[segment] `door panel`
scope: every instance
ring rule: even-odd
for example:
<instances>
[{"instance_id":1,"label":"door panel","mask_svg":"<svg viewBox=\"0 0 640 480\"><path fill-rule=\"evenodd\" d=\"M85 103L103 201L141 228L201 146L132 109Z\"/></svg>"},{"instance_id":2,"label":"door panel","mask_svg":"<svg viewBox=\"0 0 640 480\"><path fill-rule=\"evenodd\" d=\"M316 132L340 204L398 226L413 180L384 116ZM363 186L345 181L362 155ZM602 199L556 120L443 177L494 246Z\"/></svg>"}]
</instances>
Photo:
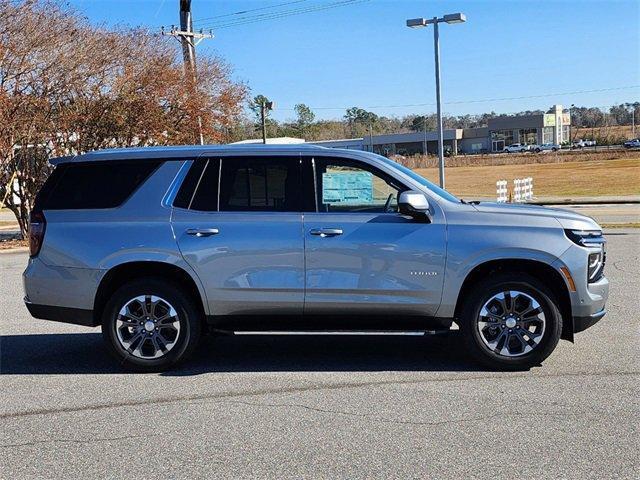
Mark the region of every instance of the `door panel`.
<instances>
[{"instance_id":1,"label":"door panel","mask_svg":"<svg viewBox=\"0 0 640 480\"><path fill-rule=\"evenodd\" d=\"M445 229L443 224L432 224L418 223L396 214L313 213L304 216L306 275L305 313L313 314L328 313L434 315L440 303L443 282L445 253ZM311 231L318 229L342 229L342 235L328 236L312 235Z\"/></svg>"},{"instance_id":2,"label":"door panel","mask_svg":"<svg viewBox=\"0 0 640 480\"><path fill-rule=\"evenodd\" d=\"M301 213L257 212L232 213L228 212L195 212L175 208L173 216L173 227L178 244L185 259L197 273L206 291L209 311L215 315L277 313L302 314L304 286L304 265ZM216 229L219 233L208 236L189 235L189 229Z\"/></svg>"},{"instance_id":3,"label":"door panel","mask_svg":"<svg viewBox=\"0 0 640 480\"><path fill-rule=\"evenodd\" d=\"M305 314L339 314L346 313L361 314L434 315L440 303L443 283L445 255L445 227L442 217L429 224L400 215L397 211L397 194L409 188L386 173L364 162L330 157L311 158L314 171L317 213L306 213L304 217L305 252Z\"/></svg>"}]
</instances>

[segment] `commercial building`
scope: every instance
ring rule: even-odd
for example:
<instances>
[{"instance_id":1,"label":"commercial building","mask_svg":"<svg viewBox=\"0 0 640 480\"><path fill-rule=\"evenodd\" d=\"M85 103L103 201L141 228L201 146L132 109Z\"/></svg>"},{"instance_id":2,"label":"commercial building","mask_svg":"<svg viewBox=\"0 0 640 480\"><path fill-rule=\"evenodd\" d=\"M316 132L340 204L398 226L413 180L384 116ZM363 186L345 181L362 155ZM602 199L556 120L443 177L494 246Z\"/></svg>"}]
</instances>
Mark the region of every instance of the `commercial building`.
<instances>
[{"instance_id":1,"label":"commercial building","mask_svg":"<svg viewBox=\"0 0 640 480\"><path fill-rule=\"evenodd\" d=\"M515 143L519 143L527 145L549 143L561 144L569 141L570 117L568 113L563 113L562 105L555 105L550 113L521 116L506 116L496 117L488 120L488 131L491 142L490 150L494 152L503 150L505 146Z\"/></svg>"},{"instance_id":2,"label":"commercial building","mask_svg":"<svg viewBox=\"0 0 640 480\"><path fill-rule=\"evenodd\" d=\"M569 141L570 118L568 113L564 113L561 105L555 105L550 113L514 116L500 116L489 119L486 127L462 129L444 129L443 141L445 151L467 154L495 152L501 151L508 145L515 143L530 145L548 143L562 144ZM437 132L432 131L382 135L375 135L361 138L310 142L314 144L334 148L343 148L370 151L387 156L396 154L407 156L426 153L437 154Z\"/></svg>"}]
</instances>

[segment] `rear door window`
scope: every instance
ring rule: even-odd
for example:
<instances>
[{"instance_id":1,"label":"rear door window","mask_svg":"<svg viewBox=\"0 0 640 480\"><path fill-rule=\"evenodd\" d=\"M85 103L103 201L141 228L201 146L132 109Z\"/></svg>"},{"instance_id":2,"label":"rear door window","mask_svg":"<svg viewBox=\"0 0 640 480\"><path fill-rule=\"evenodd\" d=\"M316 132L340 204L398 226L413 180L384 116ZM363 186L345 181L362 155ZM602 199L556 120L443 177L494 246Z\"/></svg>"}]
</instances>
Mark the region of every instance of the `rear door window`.
<instances>
[{"instance_id":1,"label":"rear door window","mask_svg":"<svg viewBox=\"0 0 640 480\"><path fill-rule=\"evenodd\" d=\"M173 207L188 209L190 205L197 185L200 180L207 162L202 160L196 160L191 165L177 193L173 203Z\"/></svg>"},{"instance_id":2,"label":"rear door window","mask_svg":"<svg viewBox=\"0 0 640 480\"><path fill-rule=\"evenodd\" d=\"M220 211L252 211L297 212L301 211L301 193L300 160L296 157L247 157L245 158L226 158L222 160L220 186Z\"/></svg>"},{"instance_id":3,"label":"rear door window","mask_svg":"<svg viewBox=\"0 0 640 480\"><path fill-rule=\"evenodd\" d=\"M176 207L201 211L218 211L218 193L220 160L216 159L201 159L195 161L184 180L173 204Z\"/></svg>"}]
</instances>

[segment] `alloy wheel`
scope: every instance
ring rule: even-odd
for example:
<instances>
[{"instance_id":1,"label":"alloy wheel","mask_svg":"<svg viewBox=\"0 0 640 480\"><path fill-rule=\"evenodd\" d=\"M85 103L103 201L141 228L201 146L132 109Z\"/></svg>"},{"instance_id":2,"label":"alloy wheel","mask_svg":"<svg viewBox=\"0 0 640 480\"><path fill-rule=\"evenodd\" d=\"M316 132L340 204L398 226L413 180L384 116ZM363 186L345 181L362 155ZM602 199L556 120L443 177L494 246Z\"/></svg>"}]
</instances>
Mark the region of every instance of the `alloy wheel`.
<instances>
[{"instance_id":1,"label":"alloy wheel","mask_svg":"<svg viewBox=\"0 0 640 480\"><path fill-rule=\"evenodd\" d=\"M529 294L519 291L510 290L498 293L489 298L481 308L476 322L478 332L485 346L495 354L508 357L515 357L524 355L535 349L540 343L545 333L546 321L544 311L538 301Z\"/></svg>"},{"instance_id":2,"label":"alloy wheel","mask_svg":"<svg viewBox=\"0 0 640 480\"><path fill-rule=\"evenodd\" d=\"M129 354L142 359L155 359L166 355L176 344L180 335L180 320L174 307L167 301L160 297L152 295L144 295L133 298L126 302L119 312L115 324L117 338L120 344Z\"/></svg>"}]
</instances>

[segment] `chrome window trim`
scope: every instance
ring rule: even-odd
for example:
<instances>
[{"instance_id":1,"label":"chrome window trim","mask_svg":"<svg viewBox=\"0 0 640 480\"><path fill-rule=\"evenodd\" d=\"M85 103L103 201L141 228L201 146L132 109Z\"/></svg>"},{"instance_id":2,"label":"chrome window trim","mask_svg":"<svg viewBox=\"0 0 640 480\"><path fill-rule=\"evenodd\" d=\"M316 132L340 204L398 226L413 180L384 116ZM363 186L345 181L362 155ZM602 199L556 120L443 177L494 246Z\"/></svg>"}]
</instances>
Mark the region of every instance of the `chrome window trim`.
<instances>
[{"instance_id":1,"label":"chrome window trim","mask_svg":"<svg viewBox=\"0 0 640 480\"><path fill-rule=\"evenodd\" d=\"M182 184L188 172L195 161L194 159L189 159L187 160L183 160L183 164L178 171L174 177L171 183L169 188L165 194L161 202L162 206L170 208L181 208L179 207L174 207L173 203Z\"/></svg>"},{"instance_id":2,"label":"chrome window trim","mask_svg":"<svg viewBox=\"0 0 640 480\"><path fill-rule=\"evenodd\" d=\"M216 212L220 212L220 194L221 184L222 166L222 162L223 160L224 159L220 158L218 159L219 163L217 189L217 199Z\"/></svg>"},{"instance_id":3,"label":"chrome window trim","mask_svg":"<svg viewBox=\"0 0 640 480\"><path fill-rule=\"evenodd\" d=\"M313 213L319 213L317 190L317 182L316 167L315 156L312 156L311 159L313 175L313 179L314 197L315 212Z\"/></svg>"}]
</instances>

